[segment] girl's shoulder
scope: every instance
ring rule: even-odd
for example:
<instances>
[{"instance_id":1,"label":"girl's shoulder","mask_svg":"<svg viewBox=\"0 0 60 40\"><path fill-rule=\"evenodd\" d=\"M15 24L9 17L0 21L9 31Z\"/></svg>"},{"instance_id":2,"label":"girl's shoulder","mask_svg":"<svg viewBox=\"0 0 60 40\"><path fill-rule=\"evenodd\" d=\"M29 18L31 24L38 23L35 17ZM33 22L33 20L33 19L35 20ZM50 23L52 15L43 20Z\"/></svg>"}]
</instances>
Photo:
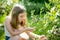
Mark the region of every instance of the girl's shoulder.
<instances>
[{"instance_id":1,"label":"girl's shoulder","mask_svg":"<svg viewBox=\"0 0 60 40\"><path fill-rule=\"evenodd\" d=\"M6 19L10 19L11 17L10 16L6 16Z\"/></svg>"},{"instance_id":2,"label":"girl's shoulder","mask_svg":"<svg viewBox=\"0 0 60 40\"><path fill-rule=\"evenodd\" d=\"M6 21L10 21L11 16L10 18L10 16L6 16L5 21L6 23Z\"/></svg>"}]
</instances>

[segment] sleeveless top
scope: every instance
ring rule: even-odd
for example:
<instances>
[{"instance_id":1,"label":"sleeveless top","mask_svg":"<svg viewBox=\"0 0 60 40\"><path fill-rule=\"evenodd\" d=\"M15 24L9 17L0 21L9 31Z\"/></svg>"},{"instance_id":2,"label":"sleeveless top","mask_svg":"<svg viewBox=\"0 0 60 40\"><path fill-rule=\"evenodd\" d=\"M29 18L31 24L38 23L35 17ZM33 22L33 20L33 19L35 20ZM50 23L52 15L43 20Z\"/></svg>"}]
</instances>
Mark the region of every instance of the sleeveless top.
<instances>
[{"instance_id":1,"label":"sleeveless top","mask_svg":"<svg viewBox=\"0 0 60 40\"><path fill-rule=\"evenodd\" d=\"M9 37L11 36L6 27L5 23L4 21L4 25L5 35ZM6 18L10 18L8 15Z\"/></svg>"}]
</instances>

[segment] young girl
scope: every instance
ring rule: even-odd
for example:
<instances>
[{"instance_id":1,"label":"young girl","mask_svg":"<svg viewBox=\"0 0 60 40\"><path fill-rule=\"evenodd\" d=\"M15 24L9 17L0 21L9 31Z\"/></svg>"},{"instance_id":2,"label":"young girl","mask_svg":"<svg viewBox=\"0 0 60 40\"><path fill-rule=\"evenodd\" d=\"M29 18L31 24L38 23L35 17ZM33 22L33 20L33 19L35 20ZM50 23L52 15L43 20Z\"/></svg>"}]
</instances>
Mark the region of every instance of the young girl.
<instances>
[{"instance_id":1,"label":"young girl","mask_svg":"<svg viewBox=\"0 0 60 40\"><path fill-rule=\"evenodd\" d=\"M31 39L37 38L43 40L47 39L46 38L45 36L40 36L33 33L31 32L35 29L31 28L28 28L26 27L27 23L26 24L27 20L27 16L25 7L21 5L16 5L16 7L15 5L11 11L10 15L7 16L5 22L4 21L4 26L5 30L6 38L5 40L29 40L29 38L33 38Z\"/></svg>"}]
</instances>

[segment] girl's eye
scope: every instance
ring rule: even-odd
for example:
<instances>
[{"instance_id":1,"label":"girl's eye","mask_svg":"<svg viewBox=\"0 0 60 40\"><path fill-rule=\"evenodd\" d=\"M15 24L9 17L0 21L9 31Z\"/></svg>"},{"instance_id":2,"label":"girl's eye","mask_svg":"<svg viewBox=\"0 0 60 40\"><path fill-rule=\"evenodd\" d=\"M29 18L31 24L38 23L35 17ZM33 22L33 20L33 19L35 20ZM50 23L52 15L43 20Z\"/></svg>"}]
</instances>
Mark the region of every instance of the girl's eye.
<instances>
[{"instance_id":1,"label":"girl's eye","mask_svg":"<svg viewBox=\"0 0 60 40\"><path fill-rule=\"evenodd\" d=\"M19 16L22 18L24 16Z\"/></svg>"},{"instance_id":2,"label":"girl's eye","mask_svg":"<svg viewBox=\"0 0 60 40\"><path fill-rule=\"evenodd\" d=\"M19 16L22 17L24 16Z\"/></svg>"},{"instance_id":3,"label":"girl's eye","mask_svg":"<svg viewBox=\"0 0 60 40\"><path fill-rule=\"evenodd\" d=\"M21 17L23 17L22 15Z\"/></svg>"},{"instance_id":4,"label":"girl's eye","mask_svg":"<svg viewBox=\"0 0 60 40\"><path fill-rule=\"evenodd\" d=\"M19 16L22 17L22 18L26 16L24 15Z\"/></svg>"}]
</instances>

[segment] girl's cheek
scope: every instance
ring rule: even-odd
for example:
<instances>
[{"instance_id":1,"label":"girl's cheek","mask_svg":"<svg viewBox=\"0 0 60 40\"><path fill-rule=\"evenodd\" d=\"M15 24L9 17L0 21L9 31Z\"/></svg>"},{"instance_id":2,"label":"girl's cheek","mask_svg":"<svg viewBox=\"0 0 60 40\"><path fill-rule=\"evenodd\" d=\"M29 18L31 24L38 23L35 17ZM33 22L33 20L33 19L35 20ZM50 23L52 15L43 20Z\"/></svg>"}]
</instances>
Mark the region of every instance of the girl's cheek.
<instances>
[{"instance_id":1,"label":"girl's cheek","mask_svg":"<svg viewBox=\"0 0 60 40\"><path fill-rule=\"evenodd\" d=\"M19 22L21 22L21 19L18 19Z\"/></svg>"},{"instance_id":2,"label":"girl's cheek","mask_svg":"<svg viewBox=\"0 0 60 40\"><path fill-rule=\"evenodd\" d=\"M24 21L22 19L18 19L19 22Z\"/></svg>"}]
</instances>

